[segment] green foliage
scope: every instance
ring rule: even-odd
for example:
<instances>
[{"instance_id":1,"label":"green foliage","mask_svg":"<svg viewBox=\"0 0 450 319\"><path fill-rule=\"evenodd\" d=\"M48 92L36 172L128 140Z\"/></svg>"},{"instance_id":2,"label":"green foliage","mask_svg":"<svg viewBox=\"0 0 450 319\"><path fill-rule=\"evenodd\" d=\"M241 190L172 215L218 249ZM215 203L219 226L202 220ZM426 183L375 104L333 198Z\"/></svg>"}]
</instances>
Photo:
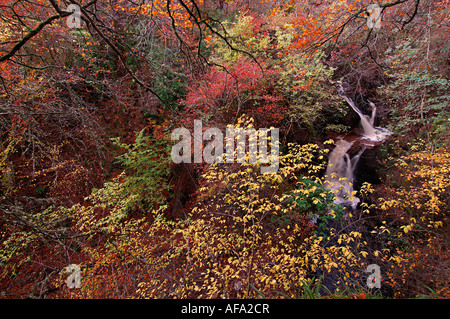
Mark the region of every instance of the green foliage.
<instances>
[{"instance_id":1,"label":"green foliage","mask_svg":"<svg viewBox=\"0 0 450 319\"><path fill-rule=\"evenodd\" d=\"M345 114L345 110L338 110L339 101L334 93L334 88L327 79L331 79L334 69L328 67L322 61L324 56L323 52L319 51L307 55L303 52L295 49L290 49L290 45L294 42L294 30L287 25L282 28L277 28L276 35L277 45L277 49L281 51L280 56L273 68L279 72L279 77L277 81L277 85L281 91L283 91L290 105L288 111L290 118L301 126L306 127L313 137L323 125L317 126L323 122L329 124L330 118L325 116L326 112L332 114L333 122L340 119L335 117L339 114Z\"/></svg>"},{"instance_id":2,"label":"green foliage","mask_svg":"<svg viewBox=\"0 0 450 319\"><path fill-rule=\"evenodd\" d=\"M333 203L334 195L332 192L325 190L322 184L307 178L303 177L298 184L298 189L292 191L291 197L288 201L289 205L295 208L295 211L301 214L307 213L310 218L316 226L314 233L318 236L323 236L327 241L330 224L330 222L334 221L338 222L342 220L344 210L342 206Z\"/></svg>"},{"instance_id":3,"label":"green foliage","mask_svg":"<svg viewBox=\"0 0 450 319\"><path fill-rule=\"evenodd\" d=\"M403 55L391 57L391 62L394 70L386 74L389 78L388 84L380 88L382 94L384 94L394 107L393 112L393 123L389 128L400 136L410 133L413 133L416 137L425 139L436 147L449 145L448 132L450 129L450 110L448 106L450 103L450 94L448 88L450 84L448 79L438 73L432 72L429 68L425 69L409 69L404 66L408 63L405 63L421 52L418 48L412 48L408 41L402 45L396 48L402 51Z\"/></svg>"},{"instance_id":4,"label":"green foliage","mask_svg":"<svg viewBox=\"0 0 450 319\"><path fill-rule=\"evenodd\" d=\"M342 124L328 124L325 128L325 130L340 133L345 133L350 131L350 130L349 126Z\"/></svg>"},{"instance_id":5,"label":"green foliage","mask_svg":"<svg viewBox=\"0 0 450 319\"><path fill-rule=\"evenodd\" d=\"M153 74L153 90L165 101L174 105L177 100L185 94L186 76L183 70L187 62L185 62L181 54L176 50L166 47L162 44L156 43L152 47L147 54L147 59L152 62L149 66L149 71Z\"/></svg>"},{"instance_id":6,"label":"green foliage","mask_svg":"<svg viewBox=\"0 0 450 319\"><path fill-rule=\"evenodd\" d=\"M243 13L238 14L233 22L229 21L225 21L222 25L226 31L228 44L219 37L215 35L207 38L208 44L210 47L214 48L212 56L212 62L222 65L228 66L236 64L238 60L247 57L251 54L258 59L267 57L267 49L269 48L270 38L258 32L262 22L244 12Z\"/></svg>"},{"instance_id":7,"label":"green foliage","mask_svg":"<svg viewBox=\"0 0 450 319\"><path fill-rule=\"evenodd\" d=\"M136 135L135 143L131 144L122 143L118 138L113 139L114 143L126 151L116 159L123 164L126 170L110 181L106 182L102 188L92 190L91 194L85 199L93 204L86 207L78 204L71 207L70 212L77 217L77 228L84 232L98 231L113 232L118 226L122 227L124 222L136 211L144 213L155 211L165 205L170 188L167 179L170 170L169 145L163 141L154 140L144 135L144 129ZM106 213L99 218L96 212L99 208Z\"/></svg>"},{"instance_id":8,"label":"green foliage","mask_svg":"<svg viewBox=\"0 0 450 319\"><path fill-rule=\"evenodd\" d=\"M130 145L120 142L119 138L112 139L114 143L125 150L125 153L117 157L117 161L125 166L127 174L123 174L123 183L119 185L115 184L110 184L111 188L119 192L122 198L127 198L131 200L126 206L128 210L134 209L149 210L166 203L166 195L170 188L167 179L167 177L170 172L170 145L165 141L152 139L144 135L144 129L136 135L135 143ZM107 196L108 192L104 190L93 191L93 195L98 193L107 192L106 196L101 199L107 201Z\"/></svg>"},{"instance_id":9,"label":"green foliage","mask_svg":"<svg viewBox=\"0 0 450 319\"><path fill-rule=\"evenodd\" d=\"M298 194L294 194L294 200L299 210L304 211L308 211L313 210L320 214L327 212L329 208L329 203L333 203L333 197L332 193L328 192L324 189L322 185L310 179L305 178L300 181L301 186L302 184L302 189L306 191L302 195L304 196L298 196Z\"/></svg>"}]
</instances>

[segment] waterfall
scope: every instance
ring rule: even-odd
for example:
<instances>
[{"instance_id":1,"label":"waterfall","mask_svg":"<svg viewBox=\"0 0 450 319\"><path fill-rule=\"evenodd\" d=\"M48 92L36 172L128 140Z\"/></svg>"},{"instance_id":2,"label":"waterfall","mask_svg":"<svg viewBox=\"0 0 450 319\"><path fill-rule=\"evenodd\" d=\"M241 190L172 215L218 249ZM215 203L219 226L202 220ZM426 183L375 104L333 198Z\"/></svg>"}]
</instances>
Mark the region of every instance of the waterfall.
<instances>
[{"instance_id":1,"label":"waterfall","mask_svg":"<svg viewBox=\"0 0 450 319\"><path fill-rule=\"evenodd\" d=\"M324 187L335 194L335 203L344 206L351 207L354 211L360 201L354 194L354 190L353 185L356 168L362 154L367 149L363 146L356 155L352 159L348 153L355 141L350 142L340 137L336 143L334 150L329 154L328 164L325 175ZM375 104L369 101L372 111L371 117L364 115L351 99L344 95L341 95L359 116L361 120L361 124L363 131L360 139L371 142L370 146L374 146L377 143L384 141L388 135L392 134L392 132L384 128L374 126L376 112L376 108Z\"/></svg>"},{"instance_id":2,"label":"waterfall","mask_svg":"<svg viewBox=\"0 0 450 319\"><path fill-rule=\"evenodd\" d=\"M375 104L370 101L368 101L370 106L371 106L372 110L372 114L370 119L370 123L373 127L374 123L376 111L376 107Z\"/></svg>"},{"instance_id":3,"label":"waterfall","mask_svg":"<svg viewBox=\"0 0 450 319\"><path fill-rule=\"evenodd\" d=\"M368 119L368 116L364 115L356 106L354 102L349 98L345 96L342 96L352 108L359 116L361 120L361 124L363 129L363 136L366 138L373 140L377 140L377 134L376 130L373 125L376 109L372 113L372 117Z\"/></svg>"},{"instance_id":4,"label":"waterfall","mask_svg":"<svg viewBox=\"0 0 450 319\"><path fill-rule=\"evenodd\" d=\"M359 116L361 120L361 124L363 131L362 137L367 140L381 142L385 140L387 136L393 134L390 130L380 127L375 127L374 125L376 112L376 108L375 104L370 101L369 102L370 107L371 105L372 111L371 117L364 115L351 99L344 95L339 95L345 99L352 108Z\"/></svg>"},{"instance_id":5,"label":"waterfall","mask_svg":"<svg viewBox=\"0 0 450 319\"><path fill-rule=\"evenodd\" d=\"M360 199L353 195L354 190L353 185L354 177L354 173L360 157L365 148L363 149L351 159L347 152L350 149L354 142L349 142L343 139L339 139L336 143L334 150L330 153L327 167L325 177L324 187L335 194L335 203L345 206L349 206L355 209Z\"/></svg>"}]
</instances>

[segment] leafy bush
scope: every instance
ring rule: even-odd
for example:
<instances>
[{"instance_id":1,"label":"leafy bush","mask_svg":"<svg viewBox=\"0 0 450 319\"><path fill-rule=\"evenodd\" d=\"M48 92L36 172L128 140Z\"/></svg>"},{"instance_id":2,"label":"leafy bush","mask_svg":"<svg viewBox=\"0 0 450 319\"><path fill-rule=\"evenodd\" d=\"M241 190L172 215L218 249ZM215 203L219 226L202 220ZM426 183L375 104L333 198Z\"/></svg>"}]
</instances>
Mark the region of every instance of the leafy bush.
<instances>
[{"instance_id":1,"label":"leafy bush","mask_svg":"<svg viewBox=\"0 0 450 319\"><path fill-rule=\"evenodd\" d=\"M123 176L123 182L119 187L124 192L120 195L124 198L132 198L129 209L138 208L144 211L151 210L155 207L165 204L169 187L167 177L170 172L170 145L166 141L156 140L144 135L144 129L136 135L135 143L130 145L123 143L117 138L113 139L114 143L125 150L125 153L117 157L117 161L125 166L126 172ZM93 195L97 193L99 191L94 191Z\"/></svg>"},{"instance_id":2,"label":"leafy bush","mask_svg":"<svg viewBox=\"0 0 450 319\"><path fill-rule=\"evenodd\" d=\"M406 41L400 45L396 46L396 50L389 54L389 60L392 65L392 69L388 72L386 72L388 84L381 87L380 91L393 106L393 119L390 129L400 136L407 134L411 134L415 137L425 139L435 147L448 146L450 141L448 137L448 133L450 129L450 111L448 107L450 102L449 85L449 80L441 74L435 72L428 66L425 68L415 64L409 65L410 61L426 55L425 49L420 47L420 43L415 46L412 45L410 41ZM421 46L426 46L424 42Z\"/></svg>"}]
</instances>

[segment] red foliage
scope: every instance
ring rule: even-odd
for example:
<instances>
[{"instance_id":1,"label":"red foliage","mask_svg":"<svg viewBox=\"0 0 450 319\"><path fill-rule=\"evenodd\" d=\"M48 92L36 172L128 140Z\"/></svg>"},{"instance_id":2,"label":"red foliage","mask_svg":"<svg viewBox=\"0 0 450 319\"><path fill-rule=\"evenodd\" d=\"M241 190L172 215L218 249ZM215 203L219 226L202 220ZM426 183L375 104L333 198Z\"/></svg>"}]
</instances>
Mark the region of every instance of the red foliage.
<instances>
[{"instance_id":1,"label":"red foliage","mask_svg":"<svg viewBox=\"0 0 450 319\"><path fill-rule=\"evenodd\" d=\"M224 108L228 109L232 108L236 108L239 103L238 99L241 98L251 96L252 92L259 89L260 84L263 74L259 66L255 62L241 59L232 67L225 65L223 69L216 66L212 67L201 79L191 79L192 84L188 85L186 98L182 102L186 107L186 117L195 119L202 115L211 114L216 115L220 109Z\"/></svg>"}]
</instances>

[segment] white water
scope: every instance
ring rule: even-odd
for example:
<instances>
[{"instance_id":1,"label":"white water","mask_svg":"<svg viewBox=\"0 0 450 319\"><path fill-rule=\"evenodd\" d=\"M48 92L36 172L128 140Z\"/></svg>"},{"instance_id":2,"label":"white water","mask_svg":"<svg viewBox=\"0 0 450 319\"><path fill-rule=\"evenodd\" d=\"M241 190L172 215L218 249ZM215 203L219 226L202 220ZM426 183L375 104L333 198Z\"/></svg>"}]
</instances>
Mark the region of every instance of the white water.
<instances>
[{"instance_id":1,"label":"white water","mask_svg":"<svg viewBox=\"0 0 450 319\"><path fill-rule=\"evenodd\" d=\"M327 167L325 175L324 187L335 194L334 203L345 206L349 206L355 210L360 200L355 194L353 184L356 167L362 154L366 149L364 146L352 159L348 153L355 141L349 142L343 139L339 139L336 143L334 150L330 153ZM359 116L361 120L362 132L361 139L368 140L374 142L381 142L385 140L388 135L392 134L392 132L384 128L374 126L376 111L376 107L373 103L368 101L372 108L372 112L371 117L363 114L350 98L341 95Z\"/></svg>"},{"instance_id":2,"label":"white water","mask_svg":"<svg viewBox=\"0 0 450 319\"><path fill-rule=\"evenodd\" d=\"M341 95L359 116L361 120L361 125L363 129L363 139L367 139L372 141L381 142L385 140L387 136L392 134L392 132L385 128L379 127L374 127L374 124L376 112L376 108L375 104L369 101L370 106L371 104L372 112L371 117L364 115L351 99L346 96Z\"/></svg>"},{"instance_id":3,"label":"white water","mask_svg":"<svg viewBox=\"0 0 450 319\"><path fill-rule=\"evenodd\" d=\"M363 128L363 136L369 139L373 140L377 140L377 135L376 130L373 125L374 120L375 112L372 112L372 117L368 119L368 116L365 115L359 110L351 99L345 96L342 96L352 108L359 116L361 120L361 124Z\"/></svg>"},{"instance_id":4,"label":"white water","mask_svg":"<svg viewBox=\"0 0 450 319\"><path fill-rule=\"evenodd\" d=\"M360 200L353 194L354 190L353 185L355 169L361 155L365 149L363 149L351 159L347 152L350 149L354 142L349 142L340 138L336 143L334 150L330 153L327 167L325 175L324 187L335 194L335 203L346 206L350 206L355 209Z\"/></svg>"}]
</instances>

